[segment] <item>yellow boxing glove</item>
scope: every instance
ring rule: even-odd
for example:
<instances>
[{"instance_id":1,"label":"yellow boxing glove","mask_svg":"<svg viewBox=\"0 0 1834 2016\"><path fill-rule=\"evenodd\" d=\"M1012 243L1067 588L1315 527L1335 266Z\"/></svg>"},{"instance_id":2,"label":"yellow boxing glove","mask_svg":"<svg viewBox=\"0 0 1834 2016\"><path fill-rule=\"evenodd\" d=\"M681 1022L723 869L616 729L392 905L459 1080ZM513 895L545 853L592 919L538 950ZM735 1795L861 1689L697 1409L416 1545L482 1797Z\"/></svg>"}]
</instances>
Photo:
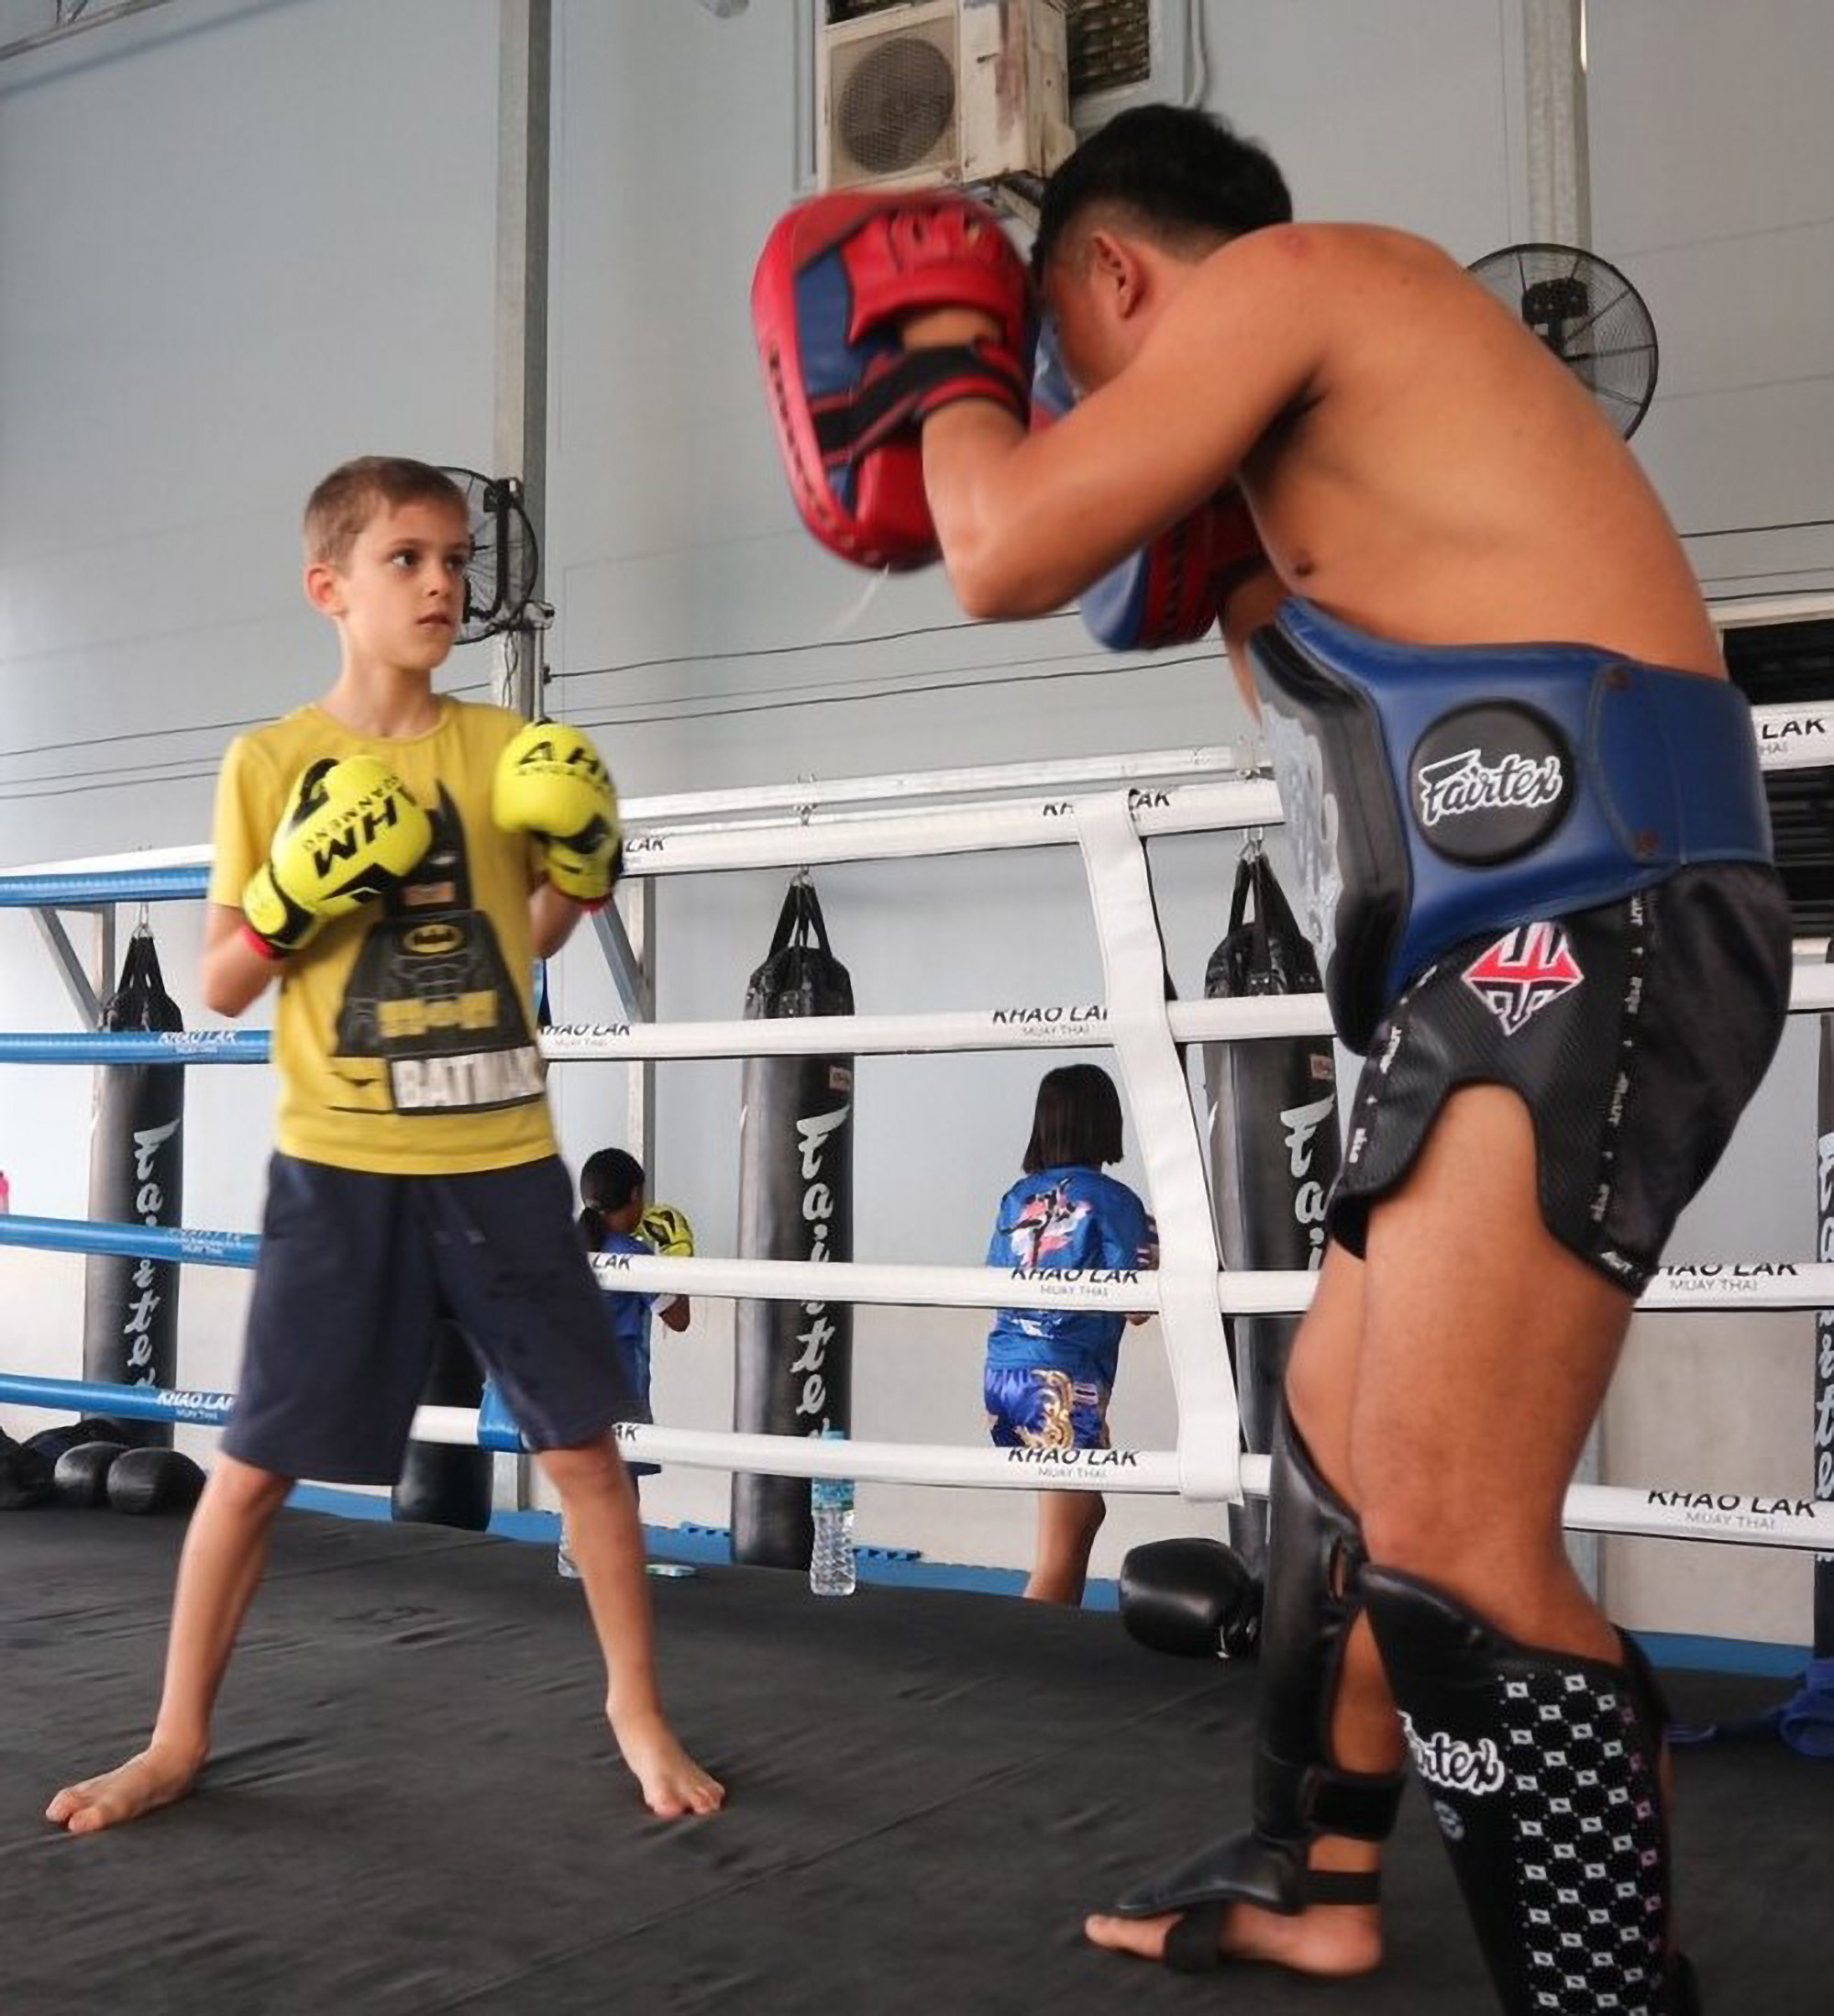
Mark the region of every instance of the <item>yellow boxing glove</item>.
<instances>
[{"instance_id":1,"label":"yellow boxing glove","mask_svg":"<svg viewBox=\"0 0 1834 2016\"><path fill-rule=\"evenodd\" d=\"M596 908L608 900L620 865L620 830L615 792L608 769L589 737L566 724L540 721L525 726L502 751L492 781L492 816L503 831L530 833L543 844L547 879L559 892L586 907Z\"/></svg>"},{"instance_id":2,"label":"yellow boxing glove","mask_svg":"<svg viewBox=\"0 0 1834 2016\"><path fill-rule=\"evenodd\" d=\"M658 1255L668 1257L692 1257L695 1250L693 1231L685 1214L674 1206L652 1203L644 1211L637 1226L637 1235L646 1241Z\"/></svg>"},{"instance_id":3,"label":"yellow boxing glove","mask_svg":"<svg viewBox=\"0 0 1834 2016\"><path fill-rule=\"evenodd\" d=\"M356 756L338 760L322 758L300 774L266 858L244 887L242 904L249 936L264 956L279 959L297 950L327 922L382 895L418 865L433 841L432 822L389 765L370 756Z\"/></svg>"}]
</instances>

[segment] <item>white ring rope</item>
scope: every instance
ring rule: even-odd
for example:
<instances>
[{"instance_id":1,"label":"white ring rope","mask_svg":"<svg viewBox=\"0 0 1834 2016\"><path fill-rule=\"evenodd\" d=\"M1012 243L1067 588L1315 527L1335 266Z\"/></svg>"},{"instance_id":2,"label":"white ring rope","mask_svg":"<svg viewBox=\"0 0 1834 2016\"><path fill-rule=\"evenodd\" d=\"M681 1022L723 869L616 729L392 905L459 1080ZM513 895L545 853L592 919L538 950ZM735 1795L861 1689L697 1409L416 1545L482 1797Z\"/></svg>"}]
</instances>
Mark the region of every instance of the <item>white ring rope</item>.
<instances>
[{"instance_id":1,"label":"white ring rope","mask_svg":"<svg viewBox=\"0 0 1834 2016\"><path fill-rule=\"evenodd\" d=\"M1161 984L1164 954L1145 870L1146 837L1280 824L1272 781L1228 772L1232 753L1192 750L1055 766L1013 766L628 803L626 856L632 875L780 867L1079 844L1110 997L1106 1002L889 1015L558 1026L543 1034L544 1052L558 1060L1112 1047L1123 1078L1158 1221L1163 1261L1158 1274L1021 1276L984 1268L617 1257L619 1283L699 1294L964 1307L1053 1306L1159 1311L1178 1403L1177 1451L1037 1452L849 1442L829 1452L816 1441L649 1426L620 1429L633 1454L690 1466L984 1488L1089 1488L1212 1500L1266 1490L1265 1458L1236 1457L1237 1416L1221 1316L1295 1313L1309 1305L1316 1277L1305 1272L1219 1272L1203 1149L1178 1044L1329 1034L1329 1015L1320 994L1166 1003ZM1834 1548L1834 1505L1723 1494L1583 1485L1568 1495L1567 1523L1586 1529ZM1834 1308L1834 1264L1805 1263L1665 1268L1640 1302L1647 1310ZM1807 768L1834 759L1834 708L1762 709L1757 720L1767 769ZM147 851L19 870L0 884L56 874L107 879L158 869L203 869L207 848ZM420 1439L477 1442L475 1411L424 1407L414 1427ZM1834 967L1795 967L1792 1011L1834 1009ZM209 1061L206 1033L179 1041L189 1062ZM1080 789L1098 779L1128 787L1101 792Z\"/></svg>"}]
</instances>

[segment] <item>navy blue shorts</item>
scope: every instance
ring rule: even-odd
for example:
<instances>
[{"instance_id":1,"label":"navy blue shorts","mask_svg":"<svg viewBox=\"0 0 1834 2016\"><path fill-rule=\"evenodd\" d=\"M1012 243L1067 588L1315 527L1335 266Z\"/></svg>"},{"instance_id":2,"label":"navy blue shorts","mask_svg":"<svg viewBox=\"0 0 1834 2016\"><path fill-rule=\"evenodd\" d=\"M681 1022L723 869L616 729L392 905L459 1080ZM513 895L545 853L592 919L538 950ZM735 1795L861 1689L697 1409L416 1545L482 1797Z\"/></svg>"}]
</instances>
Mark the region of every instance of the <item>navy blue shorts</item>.
<instances>
[{"instance_id":1,"label":"navy blue shorts","mask_svg":"<svg viewBox=\"0 0 1834 2016\"><path fill-rule=\"evenodd\" d=\"M996 1447L1059 1450L1108 1447L1109 1387L1103 1383L1060 1368L989 1363L984 1370L984 1397L990 1437Z\"/></svg>"},{"instance_id":2,"label":"navy blue shorts","mask_svg":"<svg viewBox=\"0 0 1834 2016\"><path fill-rule=\"evenodd\" d=\"M275 1474L329 1482L386 1484L396 1482L442 1315L458 1324L535 1449L587 1444L636 1412L620 1369L602 1296L573 1225L571 1181L555 1156L500 1169L449 1175L386 1175L340 1169L275 1154L272 1163L238 1397L221 1445L231 1457Z\"/></svg>"}]
</instances>

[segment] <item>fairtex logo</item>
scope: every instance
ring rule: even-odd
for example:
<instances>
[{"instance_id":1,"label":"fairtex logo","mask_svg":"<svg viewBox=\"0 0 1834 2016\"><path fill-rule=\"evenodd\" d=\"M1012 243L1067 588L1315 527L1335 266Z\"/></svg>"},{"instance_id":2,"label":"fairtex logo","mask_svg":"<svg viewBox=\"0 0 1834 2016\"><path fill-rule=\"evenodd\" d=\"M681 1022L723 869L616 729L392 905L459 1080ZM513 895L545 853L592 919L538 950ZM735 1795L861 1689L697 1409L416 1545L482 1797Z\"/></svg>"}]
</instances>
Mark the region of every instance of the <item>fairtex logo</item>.
<instances>
[{"instance_id":1,"label":"fairtex logo","mask_svg":"<svg viewBox=\"0 0 1834 2016\"><path fill-rule=\"evenodd\" d=\"M1320 1265L1324 1242L1324 1218L1328 1186L1312 1174L1315 1150L1321 1128L1337 1116L1335 1090L1320 1101L1283 1110L1278 1116L1288 1154L1288 1172L1294 1183L1292 1204L1295 1222L1303 1229L1309 1246L1309 1268Z\"/></svg>"},{"instance_id":2,"label":"fairtex logo","mask_svg":"<svg viewBox=\"0 0 1834 2016\"><path fill-rule=\"evenodd\" d=\"M1421 1735L1405 1711L1400 1717L1407 1744L1416 1767L1424 1782L1442 1789L1487 1797L1504 1789L1506 1772L1497 1744L1487 1736L1475 1745L1442 1733Z\"/></svg>"},{"instance_id":3,"label":"fairtex logo","mask_svg":"<svg viewBox=\"0 0 1834 2016\"><path fill-rule=\"evenodd\" d=\"M1486 765L1479 748L1473 748L1420 766L1415 777L1421 825L1431 828L1444 820L1491 810L1536 810L1558 803L1565 790L1565 773L1559 756L1528 759L1513 752L1505 753L1496 765Z\"/></svg>"},{"instance_id":4,"label":"fairtex logo","mask_svg":"<svg viewBox=\"0 0 1834 2016\"><path fill-rule=\"evenodd\" d=\"M1505 1036L1513 1036L1539 1011L1580 985L1585 979L1563 928L1555 924L1541 922L1522 926L1494 942L1462 974L1466 984L1497 1019Z\"/></svg>"}]
</instances>

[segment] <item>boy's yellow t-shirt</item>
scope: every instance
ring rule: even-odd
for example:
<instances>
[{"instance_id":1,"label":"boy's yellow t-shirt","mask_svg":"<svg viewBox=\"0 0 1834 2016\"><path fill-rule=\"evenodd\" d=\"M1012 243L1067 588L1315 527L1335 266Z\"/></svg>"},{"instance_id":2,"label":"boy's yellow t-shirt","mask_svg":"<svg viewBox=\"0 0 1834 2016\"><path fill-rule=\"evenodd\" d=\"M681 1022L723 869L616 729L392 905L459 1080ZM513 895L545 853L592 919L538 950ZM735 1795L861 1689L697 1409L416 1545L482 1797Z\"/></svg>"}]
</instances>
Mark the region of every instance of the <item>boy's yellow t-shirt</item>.
<instances>
[{"instance_id":1,"label":"boy's yellow t-shirt","mask_svg":"<svg viewBox=\"0 0 1834 2016\"><path fill-rule=\"evenodd\" d=\"M339 1167L394 1174L458 1173L513 1166L556 1152L533 1011L534 958L527 905L538 858L525 835L502 833L490 820L491 783L499 753L524 724L512 711L441 698L438 725L416 738L370 738L351 732L316 706L306 706L229 745L218 781L208 899L238 910L245 883L265 857L300 773L319 759L370 755L390 765L436 825L428 856L397 891L327 925L282 964L272 1053L282 1079L276 1144L287 1155Z\"/></svg>"}]
</instances>

